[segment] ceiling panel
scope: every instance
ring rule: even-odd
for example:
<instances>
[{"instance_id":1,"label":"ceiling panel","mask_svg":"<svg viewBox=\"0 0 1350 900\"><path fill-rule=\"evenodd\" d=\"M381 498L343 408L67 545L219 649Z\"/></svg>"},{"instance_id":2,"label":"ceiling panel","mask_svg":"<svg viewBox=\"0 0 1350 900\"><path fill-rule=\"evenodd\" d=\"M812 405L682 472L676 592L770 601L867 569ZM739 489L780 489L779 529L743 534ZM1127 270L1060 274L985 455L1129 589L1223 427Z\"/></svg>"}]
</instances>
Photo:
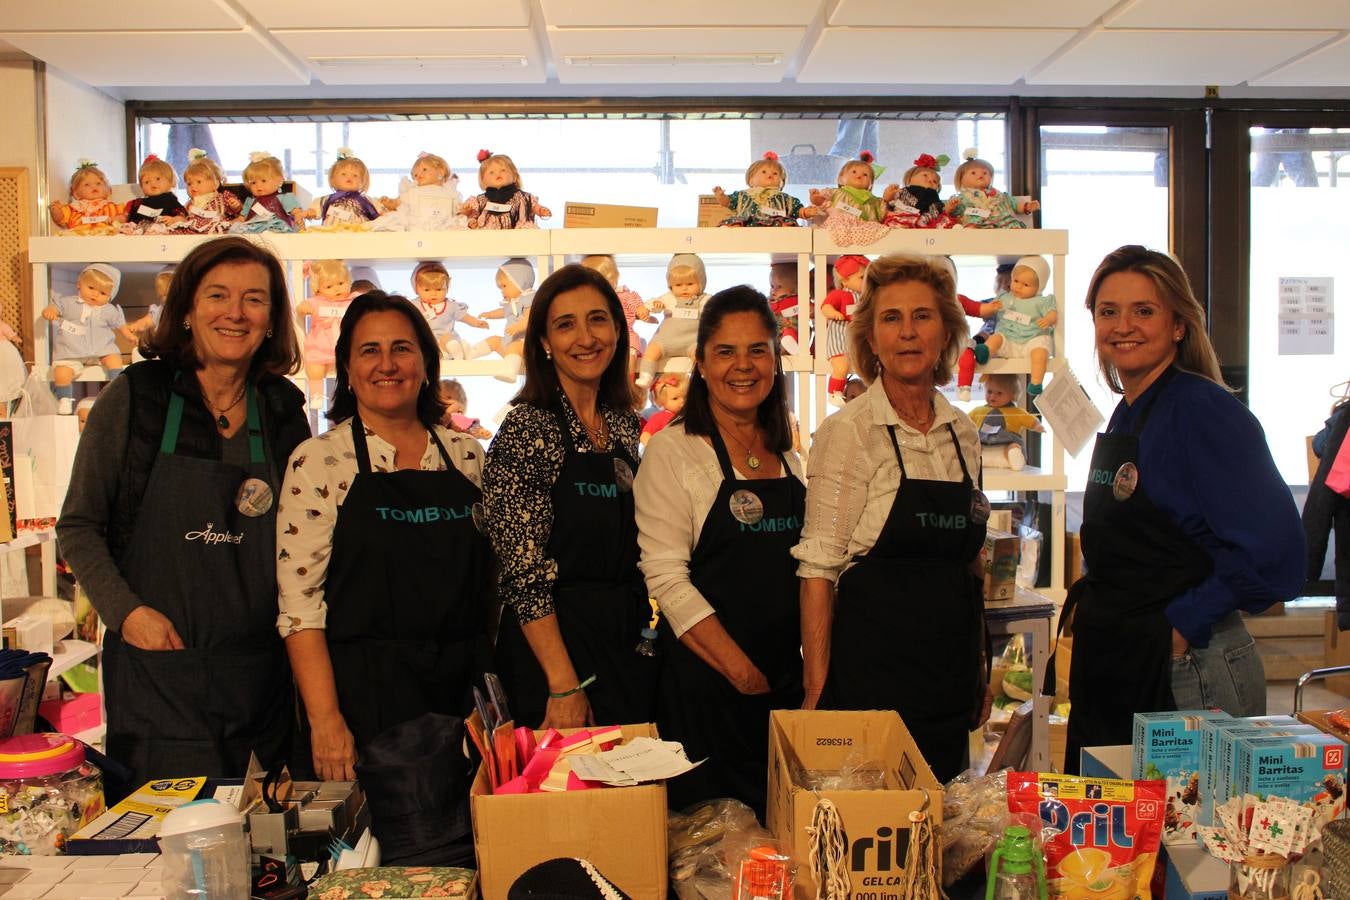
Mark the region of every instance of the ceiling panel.
<instances>
[{"instance_id":1,"label":"ceiling panel","mask_svg":"<svg viewBox=\"0 0 1350 900\"><path fill-rule=\"evenodd\" d=\"M273 31L274 37L308 67L318 81L327 84L426 84L543 83L546 70L538 55L532 33L528 28L500 29L421 29L407 30Z\"/></svg>"},{"instance_id":2,"label":"ceiling panel","mask_svg":"<svg viewBox=\"0 0 1350 900\"><path fill-rule=\"evenodd\" d=\"M308 74L295 68L290 61L248 31L227 32L161 32L156 34L115 32L0 33L0 38L59 68L85 83L98 87L177 85L181 86L218 85L224 82L242 86L271 85L295 86L309 83ZM132 46L142 46L145 52L131 52Z\"/></svg>"},{"instance_id":3,"label":"ceiling panel","mask_svg":"<svg viewBox=\"0 0 1350 900\"><path fill-rule=\"evenodd\" d=\"M937 4L912 0L842 0L831 15L828 24L834 26L877 27L959 27L991 28L1006 27L1080 28L1092 23L1119 0L1024 0L1012 4L1004 0L965 0L958 2Z\"/></svg>"},{"instance_id":4,"label":"ceiling panel","mask_svg":"<svg viewBox=\"0 0 1350 900\"><path fill-rule=\"evenodd\" d=\"M428 2L424 0L371 0L367 2L345 2L334 0L234 0L266 28L312 29L365 27L374 29L419 27L436 28L498 28L529 26L529 0L494 0L490 2Z\"/></svg>"},{"instance_id":5,"label":"ceiling panel","mask_svg":"<svg viewBox=\"0 0 1350 900\"><path fill-rule=\"evenodd\" d=\"M1027 80L1029 84L1102 85L1234 85L1268 70L1282 62L1330 38L1333 32L1151 31L1112 30L1093 33Z\"/></svg>"},{"instance_id":6,"label":"ceiling panel","mask_svg":"<svg viewBox=\"0 0 1350 900\"><path fill-rule=\"evenodd\" d=\"M1133 28L1199 28L1222 29L1350 29L1350 3L1345 0L1294 0L1290 2L1270 2L1266 0L1223 0L1217 3L1210 0L1137 0L1109 23L1110 27Z\"/></svg>"},{"instance_id":7,"label":"ceiling panel","mask_svg":"<svg viewBox=\"0 0 1350 900\"><path fill-rule=\"evenodd\" d=\"M765 26L805 25L812 21L821 6L821 0L777 0L771 5L763 3L731 2L724 0L682 0L678 3L635 2L631 0L541 0L545 22L551 27ZM270 0L252 0L252 2L270 2Z\"/></svg>"},{"instance_id":8,"label":"ceiling panel","mask_svg":"<svg viewBox=\"0 0 1350 900\"><path fill-rule=\"evenodd\" d=\"M562 83L580 84L707 83L780 83L804 36L805 28L742 28L548 29L548 38L558 77Z\"/></svg>"},{"instance_id":9,"label":"ceiling panel","mask_svg":"<svg viewBox=\"0 0 1350 900\"><path fill-rule=\"evenodd\" d=\"M1011 84L1078 32L1068 30L929 29L826 28L799 71L797 83L918 84ZM963 53L961 48L1000 48L1004 51L1014 46L1018 52ZM954 61L944 65L944 57Z\"/></svg>"},{"instance_id":10,"label":"ceiling panel","mask_svg":"<svg viewBox=\"0 0 1350 900\"><path fill-rule=\"evenodd\" d=\"M105 0L45 0L38 2L23 0L0 0L0 28L6 31L51 31L76 28L80 31L133 31L151 29L177 29L192 30L237 29L245 24L226 3L215 0L136 0L132 2L109 2Z\"/></svg>"},{"instance_id":11,"label":"ceiling panel","mask_svg":"<svg viewBox=\"0 0 1350 900\"><path fill-rule=\"evenodd\" d=\"M1258 86L1350 86L1350 37L1347 37L1298 61L1282 67L1262 78L1253 79L1250 84Z\"/></svg>"}]
</instances>

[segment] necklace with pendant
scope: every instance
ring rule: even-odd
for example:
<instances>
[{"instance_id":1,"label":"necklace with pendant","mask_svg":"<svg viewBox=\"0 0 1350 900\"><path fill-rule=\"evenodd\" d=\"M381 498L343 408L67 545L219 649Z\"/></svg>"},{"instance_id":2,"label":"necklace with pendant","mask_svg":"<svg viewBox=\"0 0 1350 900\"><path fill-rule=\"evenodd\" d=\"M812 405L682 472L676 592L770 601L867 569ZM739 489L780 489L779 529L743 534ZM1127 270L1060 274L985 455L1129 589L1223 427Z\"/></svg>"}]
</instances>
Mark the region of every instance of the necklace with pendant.
<instances>
[{"instance_id":1,"label":"necklace with pendant","mask_svg":"<svg viewBox=\"0 0 1350 900\"><path fill-rule=\"evenodd\" d=\"M221 408L214 406L208 399L206 402L211 411L217 413L216 423L221 431L228 430L230 423L227 413L237 406L243 400L247 386L246 382L241 388L232 403L225 407Z\"/></svg>"},{"instance_id":2,"label":"necklace with pendant","mask_svg":"<svg viewBox=\"0 0 1350 900\"><path fill-rule=\"evenodd\" d=\"M724 433L733 439L745 453L745 464L753 471L759 469L762 463L761 459L752 452L749 446L744 443L736 434L729 429L723 429Z\"/></svg>"}]
</instances>

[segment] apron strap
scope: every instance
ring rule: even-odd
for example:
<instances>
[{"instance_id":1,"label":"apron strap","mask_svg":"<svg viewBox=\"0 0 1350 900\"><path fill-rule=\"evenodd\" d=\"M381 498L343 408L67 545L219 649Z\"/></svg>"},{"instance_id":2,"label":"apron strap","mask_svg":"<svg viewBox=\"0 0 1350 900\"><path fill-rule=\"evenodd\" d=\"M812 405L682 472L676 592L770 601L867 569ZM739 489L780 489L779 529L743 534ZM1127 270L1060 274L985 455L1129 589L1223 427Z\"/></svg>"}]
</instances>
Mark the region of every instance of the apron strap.
<instances>
[{"instance_id":1,"label":"apron strap","mask_svg":"<svg viewBox=\"0 0 1350 900\"><path fill-rule=\"evenodd\" d=\"M250 383L246 388L247 398L246 425L248 432L250 459L251 464L258 465L265 463L265 458L262 439L262 431L254 384Z\"/></svg>"},{"instance_id":2,"label":"apron strap","mask_svg":"<svg viewBox=\"0 0 1350 900\"><path fill-rule=\"evenodd\" d=\"M260 465L266 462L262 439L262 431L254 384L249 383L246 388L247 405L246 420L251 464ZM171 455L175 454L180 432L185 402L183 396L179 393L171 391L160 448L161 453Z\"/></svg>"},{"instance_id":3,"label":"apron strap","mask_svg":"<svg viewBox=\"0 0 1350 900\"><path fill-rule=\"evenodd\" d=\"M958 461L962 470L964 483L970 485L974 483L971 477L953 425L949 422L946 427L951 437ZM890 438L901 473L902 479L907 479L907 475L896 433L895 425L887 425Z\"/></svg>"},{"instance_id":4,"label":"apron strap","mask_svg":"<svg viewBox=\"0 0 1350 900\"><path fill-rule=\"evenodd\" d=\"M181 424L184 406L184 401L182 395L171 391L160 448L160 452L167 455L172 455L176 450Z\"/></svg>"},{"instance_id":5,"label":"apron strap","mask_svg":"<svg viewBox=\"0 0 1350 900\"><path fill-rule=\"evenodd\" d=\"M433 428L429 428L428 432L430 440L433 441L438 449L447 471L453 470L458 471L451 461L448 453L446 449Z\"/></svg>"},{"instance_id":6,"label":"apron strap","mask_svg":"<svg viewBox=\"0 0 1350 900\"><path fill-rule=\"evenodd\" d=\"M720 435L718 428L714 425L711 437L711 442L725 481L730 482L738 480L730 461L725 444Z\"/></svg>"},{"instance_id":7,"label":"apron strap","mask_svg":"<svg viewBox=\"0 0 1350 900\"><path fill-rule=\"evenodd\" d=\"M894 425L887 425L888 431L900 471L902 480L907 480L907 475L900 448L896 435L896 430Z\"/></svg>"},{"instance_id":8,"label":"apron strap","mask_svg":"<svg viewBox=\"0 0 1350 900\"><path fill-rule=\"evenodd\" d=\"M367 475L371 473L370 460L364 426L358 412L352 412L351 424L355 453L359 474Z\"/></svg>"}]
</instances>

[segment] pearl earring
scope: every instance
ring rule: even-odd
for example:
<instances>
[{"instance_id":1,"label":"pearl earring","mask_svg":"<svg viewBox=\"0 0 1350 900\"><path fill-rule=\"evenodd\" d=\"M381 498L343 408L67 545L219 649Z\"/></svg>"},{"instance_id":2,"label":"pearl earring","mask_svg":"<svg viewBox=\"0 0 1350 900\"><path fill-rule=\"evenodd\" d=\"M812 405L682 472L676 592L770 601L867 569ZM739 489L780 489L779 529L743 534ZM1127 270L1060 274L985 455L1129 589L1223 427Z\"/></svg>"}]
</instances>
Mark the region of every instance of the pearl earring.
<instances>
[{"instance_id":1,"label":"pearl earring","mask_svg":"<svg viewBox=\"0 0 1350 900\"><path fill-rule=\"evenodd\" d=\"M270 328L266 331L265 336L267 338L271 338L273 335L273 330Z\"/></svg>"},{"instance_id":2,"label":"pearl earring","mask_svg":"<svg viewBox=\"0 0 1350 900\"><path fill-rule=\"evenodd\" d=\"M186 317L183 321L183 328L188 331L192 330L191 329L191 325L189 320Z\"/></svg>"}]
</instances>

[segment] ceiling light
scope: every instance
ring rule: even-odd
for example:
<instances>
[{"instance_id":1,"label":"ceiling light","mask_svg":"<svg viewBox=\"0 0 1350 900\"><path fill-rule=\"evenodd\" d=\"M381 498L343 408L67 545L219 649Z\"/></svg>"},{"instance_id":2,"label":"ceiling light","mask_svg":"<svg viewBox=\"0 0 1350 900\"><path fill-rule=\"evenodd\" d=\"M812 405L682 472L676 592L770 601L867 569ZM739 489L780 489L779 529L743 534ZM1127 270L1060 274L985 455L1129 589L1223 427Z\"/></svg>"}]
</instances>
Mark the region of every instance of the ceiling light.
<instances>
[{"instance_id":1,"label":"ceiling light","mask_svg":"<svg viewBox=\"0 0 1350 900\"><path fill-rule=\"evenodd\" d=\"M523 55L481 54L449 54L445 55L409 55L399 56L377 55L329 56L310 57L309 61L321 69L369 68L446 69L504 69L523 68L527 66L527 59Z\"/></svg>"},{"instance_id":2,"label":"ceiling light","mask_svg":"<svg viewBox=\"0 0 1350 900\"><path fill-rule=\"evenodd\" d=\"M566 65L580 67L643 66L650 67L731 66L769 66L782 64L782 55L778 53L696 54L649 53L631 54L600 54L564 55Z\"/></svg>"}]
</instances>

